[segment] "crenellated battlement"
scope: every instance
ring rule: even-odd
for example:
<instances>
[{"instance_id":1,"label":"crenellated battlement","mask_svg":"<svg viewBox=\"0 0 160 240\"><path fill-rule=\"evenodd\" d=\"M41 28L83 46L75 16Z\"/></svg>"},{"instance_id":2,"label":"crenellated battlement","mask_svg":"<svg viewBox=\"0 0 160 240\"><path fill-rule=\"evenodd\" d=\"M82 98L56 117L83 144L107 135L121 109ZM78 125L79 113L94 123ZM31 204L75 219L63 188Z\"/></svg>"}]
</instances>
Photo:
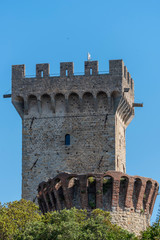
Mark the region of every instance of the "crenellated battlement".
<instances>
[{"instance_id":1,"label":"crenellated battlement","mask_svg":"<svg viewBox=\"0 0 160 240\"><path fill-rule=\"evenodd\" d=\"M128 84L131 90L134 92L134 83L133 79L132 79L130 74L127 70L127 68L128 67L124 66L124 78Z\"/></svg>"},{"instance_id":2,"label":"crenellated battlement","mask_svg":"<svg viewBox=\"0 0 160 240\"><path fill-rule=\"evenodd\" d=\"M84 74L80 75L74 74L74 66L73 62L64 62L60 63L60 76L52 76L50 73L50 66L48 63L36 65L36 76L25 76L25 65L16 65L12 66L12 102L22 119L23 129L22 146L23 150L22 161L22 197L31 200L35 199L37 185L43 180L56 176L57 171L68 171L77 174L89 172L101 173L110 170L116 170L126 173L126 153L125 132L128 125L134 117L134 87L131 88L131 79L123 60L109 60L109 73L100 73L98 67L98 61L84 61ZM66 140L68 135L69 140Z\"/></svg>"},{"instance_id":3,"label":"crenellated battlement","mask_svg":"<svg viewBox=\"0 0 160 240\"><path fill-rule=\"evenodd\" d=\"M129 78L131 78L130 74L127 70L127 68L124 64L123 60L109 60L109 72L108 74L116 76L124 76L124 77L129 83ZM84 75L89 75L87 76L96 75L102 75L98 68L99 64L98 61L85 61L84 64ZM49 63L46 63L42 64L36 64L36 75L32 78L38 77L36 78L43 77L52 77L52 75L50 75L50 65ZM61 62L60 65L60 76L73 76L74 74L74 63L72 62ZM12 68L12 78L17 77L18 75L18 73L20 77L25 78L25 65L13 65ZM78 76L77 73L76 76Z\"/></svg>"},{"instance_id":4,"label":"crenellated battlement","mask_svg":"<svg viewBox=\"0 0 160 240\"><path fill-rule=\"evenodd\" d=\"M95 208L99 208L110 212L112 217L112 222L117 224L128 230L137 234L148 226L150 217L152 213L156 197L158 193L159 186L157 182L151 179L138 176L130 176L121 172L110 171L100 174L89 173L87 174L81 174L59 173L56 177L45 182L40 183L38 189L38 201L40 208L43 213L50 211L74 207L81 209L86 209L90 211Z\"/></svg>"},{"instance_id":5,"label":"crenellated battlement","mask_svg":"<svg viewBox=\"0 0 160 240\"><path fill-rule=\"evenodd\" d=\"M143 217L143 224L139 228L137 232L143 229L145 225L144 223L145 221L148 226L150 217L152 213L159 186L157 182L151 179L138 176L130 176L121 172L109 171L104 174L97 174L91 173L85 174L81 174L59 173L56 177L45 182L40 183L38 189L38 200L40 208L43 213L54 210L60 210L64 208L68 208L75 207L81 209L86 209L89 211L95 208L99 208L106 211L110 211L112 216L112 221L117 223L123 227L125 227L131 231L136 232L137 216L139 219Z\"/></svg>"},{"instance_id":6,"label":"crenellated battlement","mask_svg":"<svg viewBox=\"0 0 160 240\"><path fill-rule=\"evenodd\" d=\"M36 65L36 72L35 76L25 76L25 65L12 65L12 102L22 119L22 197L28 200L34 201L38 199L40 208L43 213L48 211L74 207L90 211L95 208L99 208L111 212L112 222L121 226L129 231L137 234L146 229L149 224L155 201L158 191L158 183L151 179L138 176L130 176L126 174L126 129L128 125L134 117L134 107L143 105L134 103L134 82L123 61L124 60L109 60L109 73L100 73L98 67L98 61L84 61L84 74L76 74L74 71L74 62L64 62L60 63L60 76L54 76L50 74L50 66L48 63ZM38 197L36 191L38 184Z\"/></svg>"},{"instance_id":7,"label":"crenellated battlement","mask_svg":"<svg viewBox=\"0 0 160 240\"><path fill-rule=\"evenodd\" d=\"M76 206L77 208L86 209L90 210L95 208L99 208L103 209L107 211L114 211L120 209L126 210L130 209L131 212L141 212L152 215L152 213L156 197L158 193L159 186L157 181L148 178L137 176L130 176L124 173L115 171L109 171L105 173L96 174L92 173L82 174L60 173L56 177L45 182L40 183L38 187L38 201L41 209L43 213L53 210L60 210L64 208L70 208ZM90 203L91 199L94 204Z\"/></svg>"},{"instance_id":8,"label":"crenellated battlement","mask_svg":"<svg viewBox=\"0 0 160 240\"><path fill-rule=\"evenodd\" d=\"M43 100L47 101L48 105L48 112L57 114L56 103L59 98L65 106L62 106L66 113L71 111L77 113L77 108L75 112L74 108L77 103L78 111L83 112L86 107L84 103L91 103L90 106L96 112L103 108L109 113L115 108L115 101L117 106L121 98L125 97L131 108L134 101L134 84L122 60L109 60L109 74L100 74L98 71L98 61L87 61L84 63L85 75L74 75L74 66L73 62L60 63L60 76L50 76L50 68L49 64L36 64L36 76L31 78L25 76L25 65L16 65L12 66L12 101L22 118L26 115L26 116L30 117L30 112L31 101L38 107L34 106L35 111L34 112L35 115L43 113L42 109ZM70 103L74 105L72 110L71 108ZM99 102L104 105L99 107ZM75 104L72 103L71 98L72 99Z\"/></svg>"}]
</instances>

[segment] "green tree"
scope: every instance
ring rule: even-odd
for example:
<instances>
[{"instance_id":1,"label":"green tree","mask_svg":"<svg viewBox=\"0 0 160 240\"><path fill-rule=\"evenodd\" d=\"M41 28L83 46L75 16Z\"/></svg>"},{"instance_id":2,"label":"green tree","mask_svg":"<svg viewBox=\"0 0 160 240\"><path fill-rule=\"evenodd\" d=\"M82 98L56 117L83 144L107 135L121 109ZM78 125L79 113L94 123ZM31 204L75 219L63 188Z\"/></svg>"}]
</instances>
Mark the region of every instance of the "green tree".
<instances>
[{"instance_id":1,"label":"green tree","mask_svg":"<svg viewBox=\"0 0 160 240\"><path fill-rule=\"evenodd\" d=\"M111 240L135 240L137 239L134 235L129 233L126 231L115 225L111 224L110 220L110 216L107 212L97 209L93 210L89 217L86 210L80 210L73 208L70 210L63 210L59 212L56 211L48 213L42 216L41 221L34 222L27 225L25 230L20 239L23 240L78 240L106 240L104 239Z\"/></svg>"},{"instance_id":2,"label":"green tree","mask_svg":"<svg viewBox=\"0 0 160 240\"><path fill-rule=\"evenodd\" d=\"M38 208L33 202L24 200L24 199L19 200L21 201L15 201L11 203L12 202L2 205L0 205L0 239L3 240L14 239L14 237L20 235L24 230L27 223L37 221L41 219Z\"/></svg>"},{"instance_id":3,"label":"green tree","mask_svg":"<svg viewBox=\"0 0 160 240\"><path fill-rule=\"evenodd\" d=\"M160 240L160 219L159 221L155 223L151 226L146 229L147 230L142 232L141 240Z\"/></svg>"},{"instance_id":4,"label":"green tree","mask_svg":"<svg viewBox=\"0 0 160 240\"><path fill-rule=\"evenodd\" d=\"M63 240L106 240L139 240L137 239L146 240L153 240L160 239L160 228L159 223L155 224L142 233L142 236L138 238L134 235L123 229L111 223L110 214L107 212L99 209L95 209L89 213L85 210L81 210L74 208L67 210L49 212L44 215L40 214L37 206L33 203L29 201L22 199L22 200L9 203L4 205L0 205L0 240Z\"/></svg>"}]
</instances>

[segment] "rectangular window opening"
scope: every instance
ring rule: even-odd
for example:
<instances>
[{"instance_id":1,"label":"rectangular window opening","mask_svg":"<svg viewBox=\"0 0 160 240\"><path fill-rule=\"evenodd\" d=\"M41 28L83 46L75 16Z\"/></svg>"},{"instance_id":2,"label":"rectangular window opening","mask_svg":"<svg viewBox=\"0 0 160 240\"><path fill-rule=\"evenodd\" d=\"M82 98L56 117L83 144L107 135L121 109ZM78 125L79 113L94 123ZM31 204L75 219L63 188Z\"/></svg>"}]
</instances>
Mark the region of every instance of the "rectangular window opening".
<instances>
[{"instance_id":1,"label":"rectangular window opening","mask_svg":"<svg viewBox=\"0 0 160 240\"><path fill-rule=\"evenodd\" d=\"M65 145L68 146L70 145L70 136L71 135L67 134L65 136Z\"/></svg>"},{"instance_id":2,"label":"rectangular window opening","mask_svg":"<svg viewBox=\"0 0 160 240\"><path fill-rule=\"evenodd\" d=\"M66 76L68 76L68 70L66 70Z\"/></svg>"},{"instance_id":3,"label":"rectangular window opening","mask_svg":"<svg viewBox=\"0 0 160 240\"><path fill-rule=\"evenodd\" d=\"M41 76L43 79L43 71L41 71Z\"/></svg>"},{"instance_id":4,"label":"rectangular window opening","mask_svg":"<svg viewBox=\"0 0 160 240\"><path fill-rule=\"evenodd\" d=\"M90 68L90 75L92 75L92 68Z\"/></svg>"}]
</instances>

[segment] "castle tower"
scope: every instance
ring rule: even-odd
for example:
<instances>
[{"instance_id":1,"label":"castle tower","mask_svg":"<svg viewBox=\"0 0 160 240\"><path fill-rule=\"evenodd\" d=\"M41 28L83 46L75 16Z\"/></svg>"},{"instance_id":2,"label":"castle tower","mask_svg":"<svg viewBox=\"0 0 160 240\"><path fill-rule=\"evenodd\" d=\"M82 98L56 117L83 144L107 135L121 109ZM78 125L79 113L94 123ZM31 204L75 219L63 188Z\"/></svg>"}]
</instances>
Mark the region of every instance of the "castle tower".
<instances>
[{"instance_id":1,"label":"castle tower","mask_svg":"<svg viewBox=\"0 0 160 240\"><path fill-rule=\"evenodd\" d=\"M56 176L58 172L69 172L77 174L90 172L97 173L103 173L109 170L114 170L126 173L126 153L125 132L134 115L134 110L133 106L134 100L134 83L122 60L111 60L109 63L109 74L98 74L98 61L85 61L85 75L74 75L74 67L72 62L60 63L60 76L50 76L49 69L49 64L36 64L36 76L31 78L25 76L25 65L16 65L12 66L12 102L22 119L22 197L29 200L34 200L37 194L37 187L40 182L45 181Z\"/></svg>"}]
</instances>

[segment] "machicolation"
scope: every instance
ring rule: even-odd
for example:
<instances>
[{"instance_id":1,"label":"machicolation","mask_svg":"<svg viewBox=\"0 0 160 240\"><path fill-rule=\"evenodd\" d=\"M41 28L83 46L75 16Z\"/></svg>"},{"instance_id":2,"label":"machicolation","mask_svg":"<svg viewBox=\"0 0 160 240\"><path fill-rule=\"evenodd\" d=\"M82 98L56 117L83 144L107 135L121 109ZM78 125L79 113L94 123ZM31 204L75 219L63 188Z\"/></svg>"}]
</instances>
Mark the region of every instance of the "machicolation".
<instances>
[{"instance_id":1,"label":"machicolation","mask_svg":"<svg viewBox=\"0 0 160 240\"><path fill-rule=\"evenodd\" d=\"M95 208L99 208L111 212L113 222L125 228L138 234L142 229L144 230L149 223L149 220L152 213L155 201L158 191L158 183L151 179L138 176L130 176L121 172L109 171L104 174L96 174L90 173L81 175L64 173L60 173L54 178L40 184L38 188L38 201L40 208L43 213L54 210L60 210L64 208L68 208L75 207L79 209L86 209L90 211ZM135 225L137 221L137 216L139 216L139 220L140 225L135 228Z\"/></svg>"},{"instance_id":2,"label":"machicolation","mask_svg":"<svg viewBox=\"0 0 160 240\"><path fill-rule=\"evenodd\" d=\"M36 76L32 77L25 76L25 65L16 65L12 66L12 102L22 119L22 197L26 199L34 201L37 197L37 186L38 188L38 201L42 212L72 207L85 208L89 211L96 207L111 212L113 222L117 223L132 232L138 233L149 225L150 218L158 190L158 183L152 179L135 176L133 177L126 175L126 144L125 135L127 127L134 117L134 108L137 104L134 103L134 82L123 61L124 60L109 60L109 73L101 74L98 69L98 61L86 61L84 64L84 75L78 75L74 74L74 65L72 62L60 63L60 76L54 76L50 75L49 64L36 64Z\"/></svg>"}]
</instances>

